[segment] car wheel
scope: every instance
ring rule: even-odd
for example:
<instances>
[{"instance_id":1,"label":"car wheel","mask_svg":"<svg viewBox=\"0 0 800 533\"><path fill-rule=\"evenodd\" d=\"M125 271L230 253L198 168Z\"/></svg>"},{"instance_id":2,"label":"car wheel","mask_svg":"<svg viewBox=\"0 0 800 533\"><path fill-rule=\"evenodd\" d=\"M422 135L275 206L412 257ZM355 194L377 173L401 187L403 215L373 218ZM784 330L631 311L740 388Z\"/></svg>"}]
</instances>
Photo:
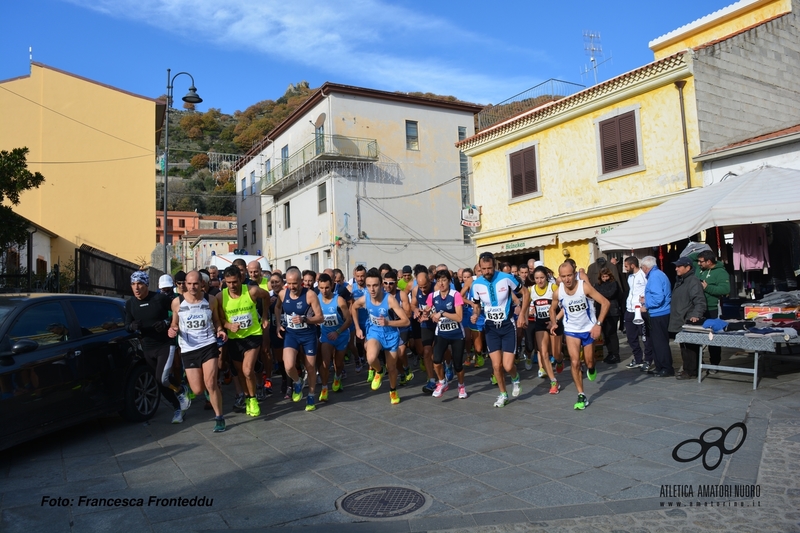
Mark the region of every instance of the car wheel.
<instances>
[{"instance_id":1,"label":"car wheel","mask_svg":"<svg viewBox=\"0 0 800 533\"><path fill-rule=\"evenodd\" d=\"M128 420L134 422L140 422L148 420L152 418L158 408L160 401L160 391L153 371L148 365L138 365L133 369L126 385L125 394L125 406L121 414Z\"/></svg>"}]
</instances>

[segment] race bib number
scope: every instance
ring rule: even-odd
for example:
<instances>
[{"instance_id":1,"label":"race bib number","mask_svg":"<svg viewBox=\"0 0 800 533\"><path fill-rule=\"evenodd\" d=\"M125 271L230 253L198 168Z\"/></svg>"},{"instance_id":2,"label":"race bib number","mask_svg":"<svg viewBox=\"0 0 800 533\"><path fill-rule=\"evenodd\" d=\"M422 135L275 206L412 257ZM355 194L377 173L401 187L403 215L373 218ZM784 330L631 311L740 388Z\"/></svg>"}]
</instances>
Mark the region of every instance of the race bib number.
<instances>
[{"instance_id":1,"label":"race bib number","mask_svg":"<svg viewBox=\"0 0 800 533\"><path fill-rule=\"evenodd\" d=\"M380 319L383 317L378 317L371 315L370 314L368 322L372 325L379 326L383 326L383 324L381 324Z\"/></svg>"},{"instance_id":2,"label":"race bib number","mask_svg":"<svg viewBox=\"0 0 800 533\"><path fill-rule=\"evenodd\" d=\"M457 322L446 318L442 318L439 322L439 332L449 332L458 330L460 326Z\"/></svg>"},{"instance_id":3,"label":"race bib number","mask_svg":"<svg viewBox=\"0 0 800 533\"><path fill-rule=\"evenodd\" d=\"M486 320L498 322L502 321L506 319L506 312L504 306L490 306L485 308L485 314Z\"/></svg>"},{"instance_id":4,"label":"race bib number","mask_svg":"<svg viewBox=\"0 0 800 533\"><path fill-rule=\"evenodd\" d=\"M299 323L295 323L291 320L297 315L293 314L288 317L287 318L287 327L288 329L297 330L302 330L307 328L307 324L304 322Z\"/></svg>"},{"instance_id":5,"label":"race bib number","mask_svg":"<svg viewBox=\"0 0 800 533\"><path fill-rule=\"evenodd\" d=\"M249 329L252 325L252 318L250 314L244 315L238 315L231 317L230 321L239 325L239 329Z\"/></svg>"},{"instance_id":6,"label":"race bib number","mask_svg":"<svg viewBox=\"0 0 800 533\"><path fill-rule=\"evenodd\" d=\"M585 299L579 302L571 302L567 307L567 311L570 313L580 313L588 309L588 305Z\"/></svg>"},{"instance_id":7,"label":"race bib number","mask_svg":"<svg viewBox=\"0 0 800 533\"><path fill-rule=\"evenodd\" d=\"M536 305L536 318L540 319L545 320L549 319L550 315L550 311L551 305Z\"/></svg>"},{"instance_id":8,"label":"race bib number","mask_svg":"<svg viewBox=\"0 0 800 533\"><path fill-rule=\"evenodd\" d=\"M335 327L339 325L338 314L333 314L329 315L324 315L324 319L323 324L324 327Z\"/></svg>"},{"instance_id":9,"label":"race bib number","mask_svg":"<svg viewBox=\"0 0 800 533\"><path fill-rule=\"evenodd\" d=\"M201 330L206 328L207 326L206 320L187 320L186 323L187 328L191 330Z\"/></svg>"}]
</instances>

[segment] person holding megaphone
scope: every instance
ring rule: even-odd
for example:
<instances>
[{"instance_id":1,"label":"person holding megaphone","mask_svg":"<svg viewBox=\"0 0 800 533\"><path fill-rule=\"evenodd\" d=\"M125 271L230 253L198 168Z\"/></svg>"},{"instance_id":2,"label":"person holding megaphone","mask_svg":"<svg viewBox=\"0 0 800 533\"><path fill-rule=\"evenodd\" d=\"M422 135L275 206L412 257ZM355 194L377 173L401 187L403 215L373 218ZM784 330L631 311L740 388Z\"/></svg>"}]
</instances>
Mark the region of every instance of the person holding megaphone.
<instances>
[{"instance_id":1,"label":"person holding megaphone","mask_svg":"<svg viewBox=\"0 0 800 533\"><path fill-rule=\"evenodd\" d=\"M645 372L655 366L654 363L652 342L648 333L648 314L640 302L640 297L644 295L647 279L645 273L639 268L639 260L634 256L629 256L624 261L624 267L628 275L629 292L626 301L626 308L624 317L626 335L633 354L634 359L625 366L630 369L638 368ZM640 337L644 347L640 343Z\"/></svg>"}]
</instances>

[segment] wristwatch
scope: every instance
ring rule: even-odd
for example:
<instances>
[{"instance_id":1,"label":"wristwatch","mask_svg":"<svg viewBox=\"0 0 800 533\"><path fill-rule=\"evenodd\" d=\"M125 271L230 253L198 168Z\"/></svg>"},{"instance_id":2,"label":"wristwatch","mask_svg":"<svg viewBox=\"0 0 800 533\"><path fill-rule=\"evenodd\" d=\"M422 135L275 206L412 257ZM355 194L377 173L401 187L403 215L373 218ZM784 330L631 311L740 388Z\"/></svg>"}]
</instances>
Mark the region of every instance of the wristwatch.
<instances>
[{"instance_id":1,"label":"wristwatch","mask_svg":"<svg viewBox=\"0 0 800 533\"><path fill-rule=\"evenodd\" d=\"M596 326L600 326L603 324L599 321L596 321L595 324Z\"/></svg>"}]
</instances>

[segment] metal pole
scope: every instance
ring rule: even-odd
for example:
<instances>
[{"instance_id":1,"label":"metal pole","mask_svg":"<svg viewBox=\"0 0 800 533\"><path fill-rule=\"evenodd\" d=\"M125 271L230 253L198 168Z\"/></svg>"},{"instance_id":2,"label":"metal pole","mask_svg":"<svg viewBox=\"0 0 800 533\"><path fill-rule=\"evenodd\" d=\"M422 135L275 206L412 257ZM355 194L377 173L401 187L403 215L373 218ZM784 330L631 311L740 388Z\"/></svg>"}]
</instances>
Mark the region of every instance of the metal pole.
<instances>
[{"instance_id":1,"label":"metal pole","mask_svg":"<svg viewBox=\"0 0 800 533\"><path fill-rule=\"evenodd\" d=\"M169 140L169 113L172 97L172 87L170 75L171 70L167 68L167 98L165 114L165 131L164 170L163 181L164 179L163 194L163 208L164 264L164 274L171 274L170 265L167 249L168 243L168 229L167 225L168 219L168 172L169 164L168 160Z\"/></svg>"},{"instance_id":2,"label":"metal pole","mask_svg":"<svg viewBox=\"0 0 800 533\"><path fill-rule=\"evenodd\" d=\"M690 164L688 144L687 128L686 121L683 89L687 82L684 80L679 80L674 83L679 93L679 97L681 117L684 151L685 167L687 186L687 190L692 188L690 168Z\"/></svg>"}]
</instances>

